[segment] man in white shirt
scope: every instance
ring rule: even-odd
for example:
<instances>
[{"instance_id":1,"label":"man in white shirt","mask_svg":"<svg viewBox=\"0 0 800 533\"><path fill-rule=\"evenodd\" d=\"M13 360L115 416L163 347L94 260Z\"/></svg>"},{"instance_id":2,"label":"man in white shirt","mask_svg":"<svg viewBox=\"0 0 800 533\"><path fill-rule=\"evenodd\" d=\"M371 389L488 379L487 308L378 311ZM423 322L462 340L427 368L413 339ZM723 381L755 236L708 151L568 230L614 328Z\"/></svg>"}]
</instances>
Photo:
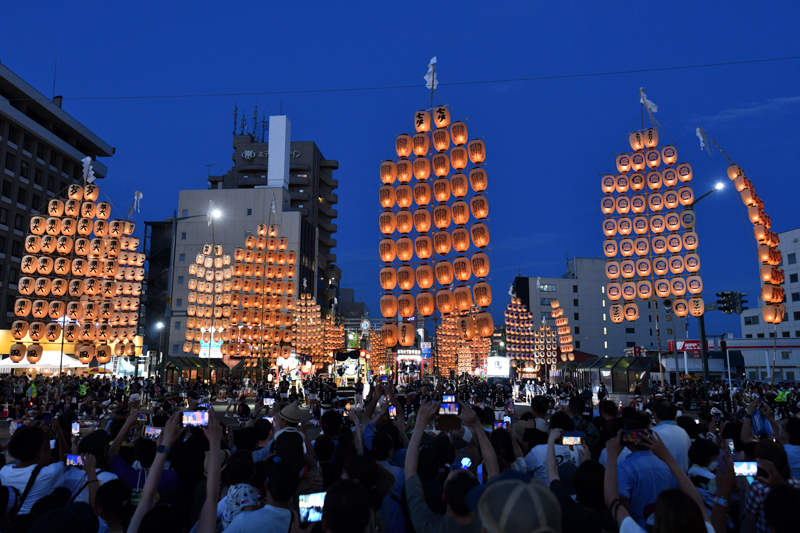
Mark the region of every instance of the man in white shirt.
<instances>
[{"instance_id":1,"label":"man in white shirt","mask_svg":"<svg viewBox=\"0 0 800 533\"><path fill-rule=\"evenodd\" d=\"M16 430L8 446L8 453L20 463L16 465L7 465L0 470L0 484L16 488L20 495L24 494L27 485L37 467L41 466L31 488L18 514L28 514L33 504L43 497L51 494L54 489L62 485L65 468L63 451L60 456L61 461L53 464L48 464L50 453L49 431L47 435L41 428L33 426L25 426ZM66 442L59 447L66 450ZM63 441L63 435L58 439Z\"/></svg>"},{"instance_id":2,"label":"man in white shirt","mask_svg":"<svg viewBox=\"0 0 800 533\"><path fill-rule=\"evenodd\" d=\"M657 433L662 441L684 471L688 471L689 465L688 451L691 444L691 439L684 429L678 426L675 422L678 410L674 404L666 399L658 399L654 401L654 415L656 423L652 430Z\"/></svg>"},{"instance_id":3,"label":"man in white shirt","mask_svg":"<svg viewBox=\"0 0 800 533\"><path fill-rule=\"evenodd\" d=\"M525 460L528 472L532 474L547 486L549 481L547 475L546 462L547 444L540 444L532 448L530 452L526 455ZM556 457L558 465L568 462L573 464L577 467L580 463L579 447L556 444L555 449ZM556 428L566 431L574 431L574 422L566 412L560 411L551 416L549 426L549 432Z\"/></svg>"}]
</instances>

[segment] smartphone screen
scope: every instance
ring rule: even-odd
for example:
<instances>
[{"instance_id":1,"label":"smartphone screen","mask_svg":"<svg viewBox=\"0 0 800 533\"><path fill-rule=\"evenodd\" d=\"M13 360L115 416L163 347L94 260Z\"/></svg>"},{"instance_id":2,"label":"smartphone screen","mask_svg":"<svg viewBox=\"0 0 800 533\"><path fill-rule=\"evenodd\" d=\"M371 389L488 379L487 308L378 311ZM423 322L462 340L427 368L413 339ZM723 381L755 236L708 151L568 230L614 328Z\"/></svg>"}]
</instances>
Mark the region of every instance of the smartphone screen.
<instances>
[{"instance_id":1,"label":"smartphone screen","mask_svg":"<svg viewBox=\"0 0 800 533\"><path fill-rule=\"evenodd\" d=\"M503 420L506 424L510 424L511 422L511 417L509 416L505 416L504 415Z\"/></svg>"},{"instance_id":2,"label":"smartphone screen","mask_svg":"<svg viewBox=\"0 0 800 533\"><path fill-rule=\"evenodd\" d=\"M264 398L263 401L263 405L266 406L273 406L274 404L275 399L273 398Z\"/></svg>"},{"instance_id":3,"label":"smartphone screen","mask_svg":"<svg viewBox=\"0 0 800 533\"><path fill-rule=\"evenodd\" d=\"M727 445L731 455L733 455L735 454L735 450L734 443L733 439L726 439L725 441Z\"/></svg>"},{"instance_id":4,"label":"smartphone screen","mask_svg":"<svg viewBox=\"0 0 800 533\"><path fill-rule=\"evenodd\" d=\"M390 406L388 410L389 418L393 420L396 419L396 406Z\"/></svg>"},{"instance_id":5,"label":"smartphone screen","mask_svg":"<svg viewBox=\"0 0 800 533\"><path fill-rule=\"evenodd\" d=\"M138 420L143 421L147 421L149 416L147 413L139 413L138 418Z\"/></svg>"},{"instance_id":6,"label":"smartphone screen","mask_svg":"<svg viewBox=\"0 0 800 533\"><path fill-rule=\"evenodd\" d=\"M66 455L66 465L69 466L83 466L83 461L81 456L79 455Z\"/></svg>"},{"instance_id":7,"label":"smartphone screen","mask_svg":"<svg viewBox=\"0 0 800 533\"><path fill-rule=\"evenodd\" d=\"M321 521L326 492L319 492L317 493L299 495L299 518L301 524L307 524Z\"/></svg>"},{"instance_id":8,"label":"smartphone screen","mask_svg":"<svg viewBox=\"0 0 800 533\"><path fill-rule=\"evenodd\" d=\"M381 379L382 382L386 382L388 381L388 377L386 376L382 376Z\"/></svg>"},{"instance_id":9,"label":"smartphone screen","mask_svg":"<svg viewBox=\"0 0 800 533\"><path fill-rule=\"evenodd\" d=\"M578 436L562 436L562 445L573 446L578 446L583 444L582 437Z\"/></svg>"},{"instance_id":10,"label":"smartphone screen","mask_svg":"<svg viewBox=\"0 0 800 533\"><path fill-rule=\"evenodd\" d=\"M495 422L493 425L493 430L501 429L505 429L507 428L507 424L504 422Z\"/></svg>"},{"instance_id":11,"label":"smartphone screen","mask_svg":"<svg viewBox=\"0 0 800 533\"><path fill-rule=\"evenodd\" d=\"M626 430L628 431L623 431L622 436L622 443L635 443L642 439L640 438L646 434L646 430Z\"/></svg>"},{"instance_id":12,"label":"smartphone screen","mask_svg":"<svg viewBox=\"0 0 800 533\"><path fill-rule=\"evenodd\" d=\"M755 476L757 472L757 463L754 461L734 461L734 471L737 476L742 477L751 476Z\"/></svg>"},{"instance_id":13,"label":"smartphone screen","mask_svg":"<svg viewBox=\"0 0 800 533\"><path fill-rule=\"evenodd\" d=\"M152 426L145 426L143 434L144 437L153 440L157 440L160 435L163 429Z\"/></svg>"},{"instance_id":14,"label":"smartphone screen","mask_svg":"<svg viewBox=\"0 0 800 533\"><path fill-rule=\"evenodd\" d=\"M77 422L72 422L72 435L76 436L80 436L80 423L76 421Z\"/></svg>"},{"instance_id":15,"label":"smartphone screen","mask_svg":"<svg viewBox=\"0 0 800 533\"><path fill-rule=\"evenodd\" d=\"M469 468L472 464L471 459L468 457L463 457L461 461L461 467L465 469Z\"/></svg>"},{"instance_id":16,"label":"smartphone screen","mask_svg":"<svg viewBox=\"0 0 800 533\"><path fill-rule=\"evenodd\" d=\"M514 413L515 409L513 400L512 402L508 402L507 407L508 412Z\"/></svg>"},{"instance_id":17,"label":"smartphone screen","mask_svg":"<svg viewBox=\"0 0 800 533\"><path fill-rule=\"evenodd\" d=\"M456 403L442 403L439 407L439 415L450 416L459 414L459 405Z\"/></svg>"},{"instance_id":18,"label":"smartphone screen","mask_svg":"<svg viewBox=\"0 0 800 533\"><path fill-rule=\"evenodd\" d=\"M51 425L52 419L52 414L48 412L45 412L43 415L43 420L44 424L49 425Z\"/></svg>"},{"instance_id":19,"label":"smartphone screen","mask_svg":"<svg viewBox=\"0 0 800 533\"><path fill-rule=\"evenodd\" d=\"M183 427L208 427L208 411L183 411L182 414L182 423Z\"/></svg>"},{"instance_id":20,"label":"smartphone screen","mask_svg":"<svg viewBox=\"0 0 800 533\"><path fill-rule=\"evenodd\" d=\"M447 403L454 403L456 402L455 395L443 395L442 400L442 402Z\"/></svg>"},{"instance_id":21,"label":"smartphone screen","mask_svg":"<svg viewBox=\"0 0 800 533\"><path fill-rule=\"evenodd\" d=\"M267 416L265 416L261 418L267 420L272 424L274 424L274 422L273 417Z\"/></svg>"},{"instance_id":22,"label":"smartphone screen","mask_svg":"<svg viewBox=\"0 0 800 533\"><path fill-rule=\"evenodd\" d=\"M198 408L210 409L211 408L211 404L209 403L202 403L198 405Z\"/></svg>"}]
</instances>

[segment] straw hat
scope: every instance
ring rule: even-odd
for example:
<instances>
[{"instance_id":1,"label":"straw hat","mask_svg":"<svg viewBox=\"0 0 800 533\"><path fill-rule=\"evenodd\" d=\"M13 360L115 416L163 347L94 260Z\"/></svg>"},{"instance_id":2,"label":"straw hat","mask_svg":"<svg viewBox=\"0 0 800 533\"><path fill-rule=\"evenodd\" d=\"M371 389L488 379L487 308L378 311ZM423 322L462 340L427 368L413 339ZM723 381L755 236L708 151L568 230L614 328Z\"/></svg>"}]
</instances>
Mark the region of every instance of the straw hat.
<instances>
[{"instance_id":1,"label":"straw hat","mask_svg":"<svg viewBox=\"0 0 800 533\"><path fill-rule=\"evenodd\" d=\"M291 403L286 406L279 412L278 416L290 424L295 425L299 425L302 421L302 416L297 401Z\"/></svg>"}]
</instances>

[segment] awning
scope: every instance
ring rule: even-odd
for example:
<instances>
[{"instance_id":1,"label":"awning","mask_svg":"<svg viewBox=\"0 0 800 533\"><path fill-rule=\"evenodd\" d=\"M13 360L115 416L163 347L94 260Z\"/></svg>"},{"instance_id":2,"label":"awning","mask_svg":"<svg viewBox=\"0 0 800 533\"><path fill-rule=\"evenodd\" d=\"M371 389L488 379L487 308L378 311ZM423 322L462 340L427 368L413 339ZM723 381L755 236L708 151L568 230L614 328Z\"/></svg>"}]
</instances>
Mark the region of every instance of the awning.
<instances>
[{"instance_id":1,"label":"awning","mask_svg":"<svg viewBox=\"0 0 800 533\"><path fill-rule=\"evenodd\" d=\"M65 353L62 360L61 352L53 351L44 351L41 359L36 363L29 363L25 358L19 363L12 362L10 358L3 359L0 363L0 369L4 370L30 368L59 368L60 365L63 368L81 368L88 367L88 363L82 363L71 355Z\"/></svg>"},{"instance_id":2,"label":"awning","mask_svg":"<svg viewBox=\"0 0 800 533\"><path fill-rule=\"evenodd\" d=\"M230 370L230 368L225 364L221 358L213 358L209 359L205 358L177 357L168 356L166 362L166 367L169 368L171 366L178 370L205 370L209 368L213 370Z\"/></svg>"}]
</instances>

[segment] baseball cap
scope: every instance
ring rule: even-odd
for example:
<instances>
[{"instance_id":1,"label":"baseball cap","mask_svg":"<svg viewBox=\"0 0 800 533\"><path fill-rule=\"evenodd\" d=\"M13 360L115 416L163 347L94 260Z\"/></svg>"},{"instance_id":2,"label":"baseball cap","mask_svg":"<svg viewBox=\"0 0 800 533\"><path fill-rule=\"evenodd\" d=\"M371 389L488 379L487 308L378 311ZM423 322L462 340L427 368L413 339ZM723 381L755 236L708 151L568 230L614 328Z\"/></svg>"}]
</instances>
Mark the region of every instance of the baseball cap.
<instances>
[{"instance_id":1,"label":"baseball cap","mask_svg":"<svg viewBox=\"0 0 800 533\"><path fill-rule=\"evenodd\" d=\"M561 529L561 513L558 501L551 491L540 481L520 472L511 469L495 477L487 484L473 488L467 496L466 502L471 509L477 512L484 528L490 533L559 533Z\"/></svg>"}]
</instances>

